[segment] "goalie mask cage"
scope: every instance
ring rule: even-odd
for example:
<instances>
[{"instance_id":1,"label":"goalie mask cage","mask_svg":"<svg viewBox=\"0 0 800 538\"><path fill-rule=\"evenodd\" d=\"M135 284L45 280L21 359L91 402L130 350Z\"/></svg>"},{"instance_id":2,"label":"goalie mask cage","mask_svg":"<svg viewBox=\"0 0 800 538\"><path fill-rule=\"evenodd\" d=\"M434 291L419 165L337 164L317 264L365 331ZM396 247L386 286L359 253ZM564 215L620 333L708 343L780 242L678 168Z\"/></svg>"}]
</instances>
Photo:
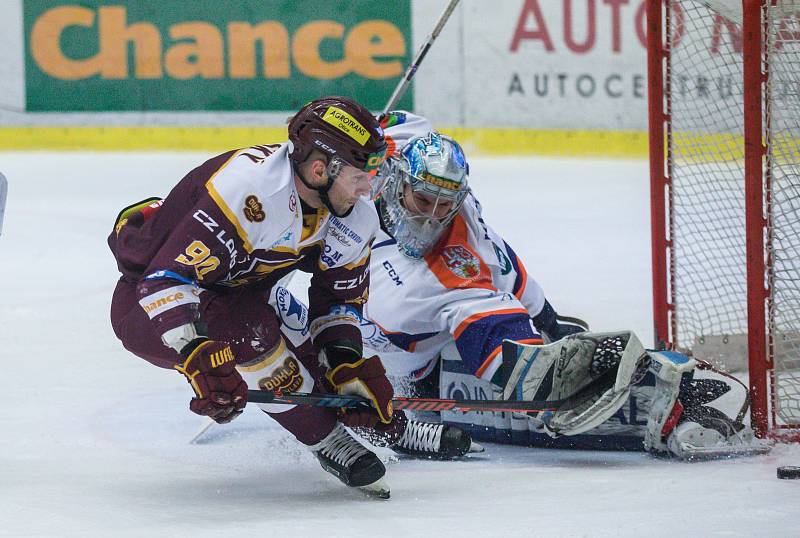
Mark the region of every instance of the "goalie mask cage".
<instances>
[{"instance_id":1,"label":"goalie mask cage","mask_svg":"<svg viewBox=\"0 0 800 538\"><path fill-rule=\"evenodd\" d=\"M748 371L751 399L751 423L759 437L769 436L798 441L800 429L800 0L647 0L652 242L655 334L657 347L686 351L727 371Z\"/></svg>"}]
</instances>

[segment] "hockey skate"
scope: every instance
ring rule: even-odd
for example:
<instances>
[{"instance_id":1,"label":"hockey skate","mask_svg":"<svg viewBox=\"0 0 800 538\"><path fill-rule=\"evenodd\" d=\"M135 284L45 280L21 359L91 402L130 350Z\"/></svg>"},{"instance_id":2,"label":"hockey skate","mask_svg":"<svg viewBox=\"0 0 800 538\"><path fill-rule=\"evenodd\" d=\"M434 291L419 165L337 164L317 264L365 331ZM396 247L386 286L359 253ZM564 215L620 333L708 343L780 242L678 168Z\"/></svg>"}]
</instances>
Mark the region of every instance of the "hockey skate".
<instances>
[{"instance_id":1,"label":"hockey skate","mask_svg":"<svg viewBox=\"0 0 800 538\"><path fill-rule=\"evenodd\" d=\"M361 444L338 422L332 432L318 444L310 447L324 470L337 477L341 482L350 487L357 488L367 495L385 499L390 498L390 489L383 477L386 471L385 466L376 455Z\"/></svg>"},{"instance_id":2,"label":"hockey skate","mask_svg":"<svg viewBox=\"0 0 800 538\"><path fill-rule=\"evenodd\" d=\"M460 458L469 452L483 452L483 447L471 440L471 435L460 428L451 425L422 422L414 420L409 420L401 436L397 442L390 447L397 452L411 456L430 459L449 460Z\"/></svg>"}]
</instances>

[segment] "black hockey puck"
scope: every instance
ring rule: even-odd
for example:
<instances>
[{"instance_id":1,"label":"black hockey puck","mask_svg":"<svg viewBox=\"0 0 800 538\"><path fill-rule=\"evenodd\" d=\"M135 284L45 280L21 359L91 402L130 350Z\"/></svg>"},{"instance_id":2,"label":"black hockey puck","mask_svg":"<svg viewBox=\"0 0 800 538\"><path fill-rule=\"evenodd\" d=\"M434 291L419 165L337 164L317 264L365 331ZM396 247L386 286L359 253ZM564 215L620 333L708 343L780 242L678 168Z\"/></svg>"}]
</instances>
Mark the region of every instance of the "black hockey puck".
<instances>
[{"instance_id":1,"label":"black hockey puck","mask_svg":"<svg viewBox=\"0 0 800 538\"><path fill-rule=\"evenodd\" d=\"M800 467L796 466L782 466L777 468L777 478L782 479L800 479Z\"/></svg>"}]
</instances>

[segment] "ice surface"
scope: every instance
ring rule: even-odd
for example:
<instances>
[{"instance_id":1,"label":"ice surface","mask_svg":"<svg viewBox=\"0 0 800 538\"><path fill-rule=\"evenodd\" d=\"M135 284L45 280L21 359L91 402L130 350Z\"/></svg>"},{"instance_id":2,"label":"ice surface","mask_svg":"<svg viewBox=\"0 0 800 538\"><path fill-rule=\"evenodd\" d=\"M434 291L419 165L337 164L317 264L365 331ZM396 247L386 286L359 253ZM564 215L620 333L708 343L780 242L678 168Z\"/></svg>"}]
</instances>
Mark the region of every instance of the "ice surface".
<instances>
[{"instance_id":1,"label":"ice surface","mask_svg":"<svg viewBox=\"0 0 800 538\"><path fill-rule=\"evenodd\" d=\"M119 208L149 196L165 195L181 176L209 154L0 153L0 169L9 179L8 207L0 247L0 402L0 536L317 536L321 537L432 536L796 536L800 481L776 480L776 466L800 464L799 446L779 446L769 456L692 464L655 460L644 454L574 452L487 445L487 452L460 462L396 461L384 450L393 497L388 501L367 500L324 473L309 453L261 413L251 408L233 424L213 428L199 445L187 444L202 421L188 411L189 388L179 375L155 368L127 353L115 339L108 321L108 307L117 272L105 242ZM503 233L560 312L585 318L597 330L634 329L645 343L652 343L647 165L644 161L518 159L472 159L472 181L489 223Z\"/></svg>"}]
</instances>

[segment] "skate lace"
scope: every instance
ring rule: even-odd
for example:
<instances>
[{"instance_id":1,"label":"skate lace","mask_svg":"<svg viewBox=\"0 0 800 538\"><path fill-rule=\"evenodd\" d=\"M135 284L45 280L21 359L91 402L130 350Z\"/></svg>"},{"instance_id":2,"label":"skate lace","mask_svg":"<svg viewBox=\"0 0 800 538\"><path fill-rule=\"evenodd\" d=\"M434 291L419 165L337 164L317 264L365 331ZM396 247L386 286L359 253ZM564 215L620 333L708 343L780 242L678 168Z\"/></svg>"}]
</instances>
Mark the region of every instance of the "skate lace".
<instances>
[{"instance_id":1,"label":"skate lace","mask_svg":"<svg viewBox=\"0 0 800 538\"><path fill-rule=\"evenodd\" d=\"M439 451L442 433L444 428L443 424L425 423L411 420L408 424L398 444L407 449L435 453Z\"/></svg>"},{"instance_id":2,"label":"skate lace","mask_svg":"<svg viewBox=\"0 0 800 538\"><path fill-rule=\"evenodd\" d=\"M332 436L327 440L327 444L318 451L324 455L339 464L347 468L357 459L368 452L366 448L351 436L341 425L337 425L337 429Z\"/></svg>"}]
</instances>

